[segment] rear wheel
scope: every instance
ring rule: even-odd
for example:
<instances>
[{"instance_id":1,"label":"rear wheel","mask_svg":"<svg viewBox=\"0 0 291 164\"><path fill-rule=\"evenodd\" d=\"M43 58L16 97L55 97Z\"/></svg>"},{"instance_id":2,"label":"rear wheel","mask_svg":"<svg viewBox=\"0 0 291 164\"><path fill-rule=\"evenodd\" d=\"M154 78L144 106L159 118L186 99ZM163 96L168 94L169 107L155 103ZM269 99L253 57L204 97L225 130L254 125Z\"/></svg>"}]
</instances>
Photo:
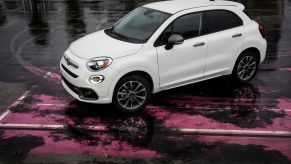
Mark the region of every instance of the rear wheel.
<instances>
[{"instance_id":1,"label":"rear wheel","mask_svg":"<svg viewBox=\"0 0 291 164\"><path fill-rule=\"evenodd\" d=\"M133 113L131 112L136 112L141 110L145 107L147 102L150 97L151 92L150 85L148 81L142 77L138 76L130 76L124 78L118 82L117 86L115 88L113 99L113 103L117 109L121 110L122 112Z\"/></svg>"},{"instance_id":2,"label":"rear wheel","mask_svg":"<svg viewBox=\"0 0 291 164\"><path fill-rule=\"evenodd\" d=\"M245 52L241 55L240 55L236 62L232 75L235 80L241 83L246 83L250 81L255 75L257 71L259 63L257 56L252 52Z\"/></svg>"}]
</instances>

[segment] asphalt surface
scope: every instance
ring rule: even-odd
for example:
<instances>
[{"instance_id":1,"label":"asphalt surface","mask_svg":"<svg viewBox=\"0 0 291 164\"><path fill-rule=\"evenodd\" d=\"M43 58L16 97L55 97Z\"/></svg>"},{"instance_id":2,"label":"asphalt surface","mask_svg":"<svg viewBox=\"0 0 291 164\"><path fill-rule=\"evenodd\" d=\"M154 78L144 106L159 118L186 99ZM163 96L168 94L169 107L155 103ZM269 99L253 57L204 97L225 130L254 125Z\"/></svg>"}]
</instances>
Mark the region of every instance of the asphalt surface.
<instances>
[{"instance_id":1,"label":"asphalt surface","mask_svg":"<svg viewBox=\"0 0 291 164\"><path fill-rule=\"evenodd\" d=\"M77 102L67 94L60 84L59 61L63 53L71 42L94 31L108 27L128 12L144 3L152 1L101 0L97 1L93 0L88 1L74 0L67 1L59 0L42 0L22 1L5 0L0 2L0 108L0 163L148 163L153 162L158 163L179 162L190 163L255 163L291 163L291 29L291 0L270 0L264 1L256 0L244 2L248 13L257 21L266 28L268 47L266 61L262 64L256 77L248 85L239 85L230 81L228 77L222 77L159 93L154 96L144 112L132 115L127 115L119 113L109 105L94 105Z\"/></svg>"}]
</instances>

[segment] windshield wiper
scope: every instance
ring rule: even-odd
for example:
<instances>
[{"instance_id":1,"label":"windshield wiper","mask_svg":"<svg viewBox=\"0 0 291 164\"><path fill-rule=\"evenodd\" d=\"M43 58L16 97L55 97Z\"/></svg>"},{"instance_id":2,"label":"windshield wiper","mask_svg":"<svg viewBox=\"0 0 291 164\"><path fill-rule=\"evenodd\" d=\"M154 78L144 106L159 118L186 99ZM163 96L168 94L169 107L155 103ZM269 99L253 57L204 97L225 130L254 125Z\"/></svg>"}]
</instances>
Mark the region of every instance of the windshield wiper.
<instances>
[{"instance_id":1,"label":"windshield wiper","mask_svg":"<svg viewBox=\"0 0 291 164\"><path fill-rule=\"evenodd\" d=\"M129 40L129 38L119 33L114 30L114 25L111 29L111 34L117 35L119 37L124 39Z\"/></svg>"}]
</instances>

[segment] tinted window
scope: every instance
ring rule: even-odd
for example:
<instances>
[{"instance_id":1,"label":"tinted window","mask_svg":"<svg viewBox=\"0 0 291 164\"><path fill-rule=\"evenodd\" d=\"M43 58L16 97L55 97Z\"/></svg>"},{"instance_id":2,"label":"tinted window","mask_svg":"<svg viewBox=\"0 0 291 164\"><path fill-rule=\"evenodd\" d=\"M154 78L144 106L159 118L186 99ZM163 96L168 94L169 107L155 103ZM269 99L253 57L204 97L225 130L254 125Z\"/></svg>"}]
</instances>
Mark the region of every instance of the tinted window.
<instances>
[{"instance_id":1,"label":"tinted window","mask_svg":"<svg viewBox=\"0 0 291 164\"><path fill-rule=\"evenodd\" d=\"M172 25L168 26L160 36L156 42L156 45L162 45L166 44L168 39L172 33Z\"/></svg>"},{"instance_id":2,"label":"tinted window","mask_svg":"<svg viewBox=\"0 0 291 164\"><path fill-rule=\"evenodd\" d=\"M188 39L201 35L203 31L202 29L203 27L202 26L203 14L201 13L192 13L194 14L189 14L182 16L178 18L169 25L164 31L158 39L156 43L158 45L162 45L166 44L168 39L170 35L175 34L179 34L183 36L185 38L183 39Z\"/></svg>"},{"instance_id":3,"label":"tinted window","mask_svg":"<svg viewBox=\"0 0 291 164\"><path fill-rule=\"evenodd\" d=\"M202 30L202 13L195 13L193 14L189 14L181 17L177 19L173 22L173 26L172 33L181 35L186 39L192 38L201 34Z\"/></svg>"},{"instance_id":4,"label":"tinted window","mask_svg":"<svg viewBox=\"0 0 291 164\"><path fill-rule=\"evenodd\" d=\"M235 14L229 11L217 10L213 11L210 11L208 12L207 27L209 33L212 33L220 31L229 29L243 25L243 23L241 19Z\"/></svg>"},{"instance_id":5,"label":"tinted window","mask_svg":"<svg viewBox=\"0 0 291 164\"><path fill-rule=\"evenodd\" d=\"M140 42L142 43L148 40L153 33L172 15L163 12L152 9L141 7L136 9L130 13L113 27L111 32L112 35L121 36L120 38L128 38L124 40L130 40Z\"/></svg>"}]
</instances>

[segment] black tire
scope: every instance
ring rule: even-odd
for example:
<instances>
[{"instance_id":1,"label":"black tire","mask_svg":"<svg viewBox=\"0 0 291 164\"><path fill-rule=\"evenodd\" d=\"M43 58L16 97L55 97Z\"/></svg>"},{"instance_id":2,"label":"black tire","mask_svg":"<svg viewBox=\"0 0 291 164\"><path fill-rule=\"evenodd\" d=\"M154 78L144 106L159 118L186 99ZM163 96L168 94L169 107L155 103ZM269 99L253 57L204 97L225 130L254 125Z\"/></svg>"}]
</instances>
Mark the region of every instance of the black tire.
<instances>
[{"instance_id":1,"label":"black tire","mask_svg":"<svg viewBox=\"0 0 291 164\"><path fill-rule=\"evenodd\" d=\"M242 83L247 83L254 78L257 72L259 64L259 60L256 54L250 51L245 51L247 52L243 52L238 58L235 64L232 74L233 79L237 82ZM244 67L241 66L245 63L248 63L248 59L250 61L249 65L245 65ZM243 77L243 74L245 74L245 77ZM253 68L250 68L251 67Z\"/></svg>"},{"instance_id":2,"label":"black tire","mask_svg":"<svg viewBox=\"0 0 291 164\"><path fill-rule=\"evenodd\" d=\"M113 100L113 104L116 108L122 112L131 113L137 112L143 110L145 107L151 95L151 87L148 81L144 78L140 76L129 76L120 80L117 84L114 91ZM139 84L139 88L135 88L138 86ZM144 99L140 98L144 96Z\"/></svg>"}]
</instances>

